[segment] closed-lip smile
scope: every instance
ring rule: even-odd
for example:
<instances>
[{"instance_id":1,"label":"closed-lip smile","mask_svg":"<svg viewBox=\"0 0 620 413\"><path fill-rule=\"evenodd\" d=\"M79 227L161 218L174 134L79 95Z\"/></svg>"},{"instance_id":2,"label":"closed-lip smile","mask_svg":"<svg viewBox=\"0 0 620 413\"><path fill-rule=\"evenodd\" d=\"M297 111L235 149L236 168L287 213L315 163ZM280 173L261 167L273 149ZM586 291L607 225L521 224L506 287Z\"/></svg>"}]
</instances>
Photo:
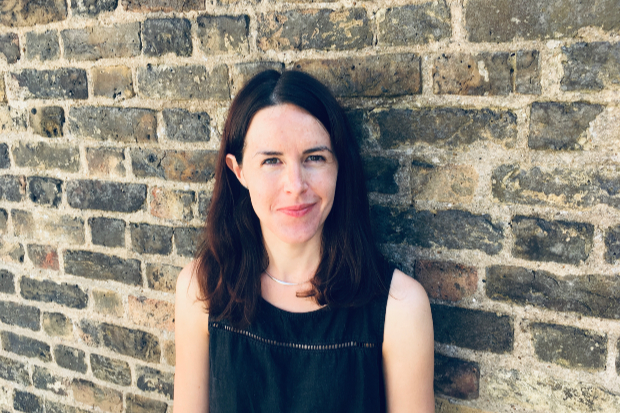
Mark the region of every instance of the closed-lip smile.
<instances>
[{"instance_id":1,"label":"closed-lip smile","mask_svg":"<svg viewBox=\"0 0 620 413\"><path fill-rule=\"evenodd\" d=\"M308 213L316 203L307 203L305 204L299 204L280 208L277 210L289 216L296 217L300 217Z\"/></svg>"}]
</instances>

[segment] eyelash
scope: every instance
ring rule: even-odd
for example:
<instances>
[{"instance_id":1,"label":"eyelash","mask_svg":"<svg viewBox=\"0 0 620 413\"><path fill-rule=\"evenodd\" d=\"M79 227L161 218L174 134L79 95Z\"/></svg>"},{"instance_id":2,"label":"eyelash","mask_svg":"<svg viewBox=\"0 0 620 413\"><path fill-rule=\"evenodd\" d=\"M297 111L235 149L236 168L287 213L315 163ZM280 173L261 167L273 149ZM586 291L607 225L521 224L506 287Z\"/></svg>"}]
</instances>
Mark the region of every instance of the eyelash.
<instances>
[{"instance_id":1,"label":"eyelash","mask_svg":"<svg viewBox=\"0 0 620 413\"><path fill-rule=\"evenodd\" d=\"M321 155L309 155L307 159L308 160L312 162L317 162L326 160L325 159L325 157ZM267 158L261 163L264 165L274 165L279 162L279 158Z\"/></svg>"}]
</instances>

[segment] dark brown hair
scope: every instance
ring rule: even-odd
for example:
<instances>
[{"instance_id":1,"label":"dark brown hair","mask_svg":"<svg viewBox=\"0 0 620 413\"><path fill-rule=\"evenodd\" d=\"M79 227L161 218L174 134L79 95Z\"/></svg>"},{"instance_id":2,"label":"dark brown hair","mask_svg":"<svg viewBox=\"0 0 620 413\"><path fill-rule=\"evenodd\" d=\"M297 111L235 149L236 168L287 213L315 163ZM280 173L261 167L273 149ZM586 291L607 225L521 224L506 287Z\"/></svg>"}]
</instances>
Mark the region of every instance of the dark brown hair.
<instances>
[{"instance_id":1,"label":"dark brown hair","mask_svg":"<svg viewBox=\"0 0 620 413\"><path fill-rule=\"evenodd\" d=\"M382 260L376 249L371 232L368 202L363 167L358 145L351 132L345 113L327 88L311 76L299 71L286 71L281 73L271 70L257 74L239 92L232 103L225 124L216 166L215 183L202 242L197 252L197 280L211 320L227 319L236 326L247 326L253 319L260 294L260 275L268 266L268 257L264 246L260 224L251 204L249 194L226 164L226 154L233 154L241 165L246 135L253 116L263 108L282 104L293 104L305 110L321 122L329 134L339 168L333 205L324 225L322 235L322 258L307 295L315 298L317 303L334 307L363 305L379 293L388 291L382 282Z\"/></svg>"}]
</instances>

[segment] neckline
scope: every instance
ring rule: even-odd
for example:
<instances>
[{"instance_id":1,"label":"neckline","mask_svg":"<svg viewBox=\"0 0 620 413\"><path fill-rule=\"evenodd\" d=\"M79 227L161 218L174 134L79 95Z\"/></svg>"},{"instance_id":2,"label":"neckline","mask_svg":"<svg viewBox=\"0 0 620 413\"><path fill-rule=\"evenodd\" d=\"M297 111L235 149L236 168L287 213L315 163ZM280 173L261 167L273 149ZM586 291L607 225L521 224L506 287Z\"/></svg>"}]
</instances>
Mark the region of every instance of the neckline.
<instances>
[{"instance_id":1,"label":"neckline","mask_svg":"<svg viewBox=\"0 0 620 413\"><path fill-rule=\"evenodd\" d=\"M314 310L302 312L293 312L282 309L274 305L265 299L260 294L259 299L263 307L268 311L289 317L296 318L310 317L324 313L330 311L330 309L328 305L319 308Z\"/></svg>"}]
</instances>

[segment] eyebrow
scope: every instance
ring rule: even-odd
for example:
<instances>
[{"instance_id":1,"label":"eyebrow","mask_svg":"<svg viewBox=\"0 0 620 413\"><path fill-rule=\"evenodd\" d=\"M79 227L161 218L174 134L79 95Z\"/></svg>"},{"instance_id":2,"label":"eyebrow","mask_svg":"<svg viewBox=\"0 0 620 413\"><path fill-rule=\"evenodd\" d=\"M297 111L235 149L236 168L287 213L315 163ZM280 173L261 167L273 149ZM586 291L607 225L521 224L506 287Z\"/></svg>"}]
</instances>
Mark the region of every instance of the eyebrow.
<instances>
[{"instance_id":1,"label":"eyebrow","mask_svg":"<svg viewBox=\"0 0 620 413\"><path fill-rule=\"evenodd\" d=\"M303 151L304 156L305 155L311 153L325 151L327 151L333 154L332 150L326 146L317 146ZM258 151L254 156L260 155L271 156L279 156L283 154L282 152L272 151Z\"/></svg>"}]
</instances>

